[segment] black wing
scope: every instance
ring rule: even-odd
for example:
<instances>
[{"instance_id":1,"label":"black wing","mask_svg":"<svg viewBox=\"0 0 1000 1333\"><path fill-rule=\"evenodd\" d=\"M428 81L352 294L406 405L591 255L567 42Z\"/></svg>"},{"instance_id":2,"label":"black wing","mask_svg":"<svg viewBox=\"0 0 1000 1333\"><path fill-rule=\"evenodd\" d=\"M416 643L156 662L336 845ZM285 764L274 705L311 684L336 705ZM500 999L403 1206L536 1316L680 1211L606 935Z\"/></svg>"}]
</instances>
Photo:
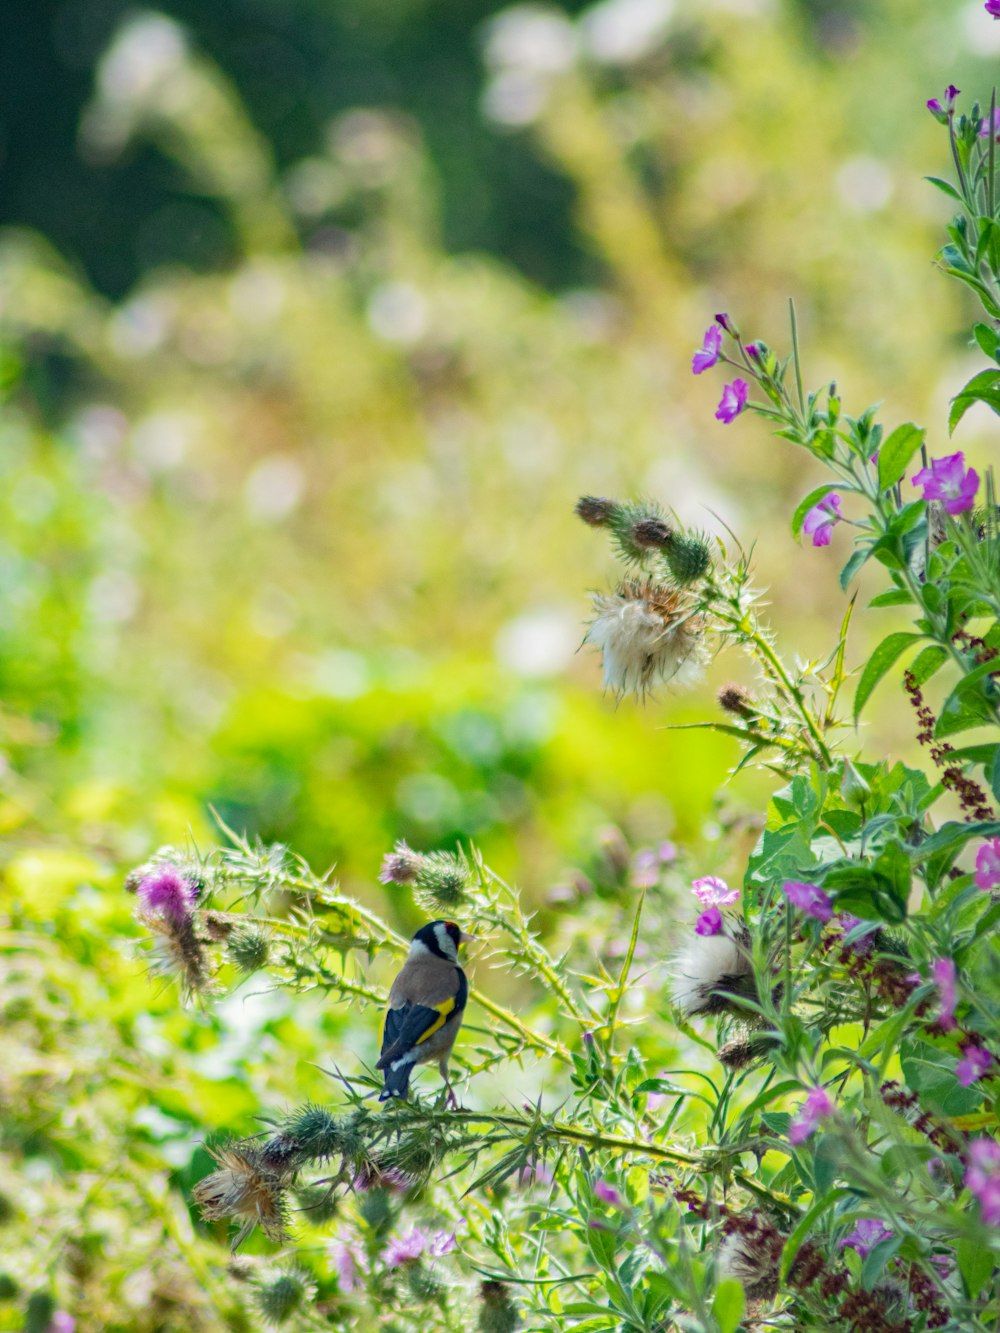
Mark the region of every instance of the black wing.
<instances>
[{"instance_id":1,"label":"black wing","mask_svg":"<svg viewBox=\"0 0 1000 1333\"><path fill-rule=\"evenodd\" d=\"M457 968L457 988L455 994L433 1006L410 1003L387 1010L383 1034L382 1049L376 1068L382 1069L406 1052L417 1046L442 1028L453 1015L461 1013L466 1004L468 987L464 972Z\"/></svg>"}]
</instances>

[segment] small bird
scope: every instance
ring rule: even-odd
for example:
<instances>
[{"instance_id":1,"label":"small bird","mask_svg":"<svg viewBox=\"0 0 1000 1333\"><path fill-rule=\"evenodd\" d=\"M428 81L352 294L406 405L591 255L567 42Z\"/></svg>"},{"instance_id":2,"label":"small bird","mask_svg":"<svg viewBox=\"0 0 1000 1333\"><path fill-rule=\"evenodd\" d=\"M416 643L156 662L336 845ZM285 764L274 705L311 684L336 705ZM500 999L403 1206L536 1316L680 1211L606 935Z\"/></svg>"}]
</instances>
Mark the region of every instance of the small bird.
<instances>
[{"instance_id":1,"label":"small bird","mask_svg":"<svg viewBox=\"0 0 1000 1333\"><path fill-rule=\"evenodd\" d=\"M384 1026L381 1053L376 1068L384 1072L384 1086L378 1100L407 1097L410 1075L415 1065L436 1060L445 1083L449 1104L456 1106L457 1102L448 1079L448 1058L462 1022L468 991L466 976L458 963L458 947L475 938L462 932L456 923L436 920L424 926L414 934L406 961L391 987Z\"/></svg>"}]
</instances>

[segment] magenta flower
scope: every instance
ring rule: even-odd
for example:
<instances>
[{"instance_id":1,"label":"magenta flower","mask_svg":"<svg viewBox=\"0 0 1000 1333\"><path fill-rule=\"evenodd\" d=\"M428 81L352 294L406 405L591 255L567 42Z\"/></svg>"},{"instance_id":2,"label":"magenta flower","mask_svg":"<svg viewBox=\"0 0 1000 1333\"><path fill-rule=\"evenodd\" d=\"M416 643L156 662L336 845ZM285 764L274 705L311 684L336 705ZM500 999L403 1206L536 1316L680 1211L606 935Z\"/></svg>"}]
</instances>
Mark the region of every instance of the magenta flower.
<instances>
[{"instance_id":1,"label":"magenta flower","mask_svg":"<svg viewBox=\"0 0 1000 1333\"><path fill-rule=\"evenodd\" d=\"M1000 106L993 110L992 123L993 135L996 141L1000 143ZM990 137L989 116L980 121L978 133L979 137L984 138Z\"/></svg>"},{"instance_id":2,"label":"magenta flower","mask_svg":"<svg viewBox=\"0 0 1000 1333\"><path fill-rule=\"evenodd\" d=\"M799 1114L791 1122L788 1134L789 1142L794 1146L800 1145L814 1133L820 1120L831 1115L834 1109L833 1102L824 1089L816 1087L810 1090L799 1109Z\"/></svg>"},{"instance_id":3,"label":"magenta flower","mask_svg":"<svg viewBox=\"0 0 1000 1333\"><path fill-rule=\"evenodd\" d=\"M600 1201L612 1207L620 1209L625 1206L622 1196L615 1188L603 1179L599 1179L594 1186L594 1195Z\"/></svg>"},{"instance_id":4,"label":"magenta flower","mask_svg":"<svg viewBox=\"0 0 1000 1333\"><path fill-rule=\"evenodd\" d=\"M820 887L799 881L786 881L782 886L782 891L793 906L807 915L825 923L830 921L833 914L832 900Z\"/></svg>"},{"instance_id":5,"label":"magenta flower","mask_svg":"<svg viewBox=\"0 0 1000 1333\"><path fill-rule=\"evenodd\" d=\"M995 19L1000 19L1000 0L985 0L984 7L987 13Z\"/></svg>"},{"instance_id":6,"label":"magenta flower","mask_svg":"<svg viewBox=\"0 0 1000 1333\"><path fill-rule=\"evenodd\" d=\"M962 1048L962 1059L958 1062L955 1072L959 1083L964 1087L968 1087L981 1078L985 1076L992 1066L993 1060L991 1053L977 1044L971 1044Z\"/></svg>"},{"instance_id":7,"label":"magenta flower","mask_svg":"<svg viewBox=\"0 0 1000 1333\"><path fill-rule=\"evenodd\" d=\"M730 889L724 880L715 876L705 876L692 881L692 891L702 906L709 907L726 906L736 902L739 897L739 889Z\"/></svg>"},{"instance_id":8,"label":"magenta flower","mask_svg":"<svg viewBox=\"0 0 1000 1333\"><path fill-rule=\"evenodd\" d=\"M980 1204L982 1220L989 1225L1000 1225L1000 1144L991 1139L976 1139L969 1144L969 1165L966 1171L964 1183Z\"/></svg>"},{"instance_id":9,"label":"magenta flower","mask_svg":"<svg viewBox=\"0 0 1000 1333\"><path fill-rule=\"evenodd\" d=\"M414 1182L412 1178L398 1168L392 1166L381 1168L370 1163L365 1163L359 1168L350 1185L355 1193L363 1194L375 1189L381 1189L391 1193L405 1193L413 1187Z\"/></svg>"},{"instance_id":10,"label":"magenta flower","mask_svg":"<svg viewBox=\"0 0 1000 1333\"><path fill-rule=\"evenodd\" d=\"M422 1227L414 1227L407 1233L390 1241L383 1252L382 1258L387 1267L396 1268L419 1259L425 1254L433 1258L439 1257L455 1249L457 1245L457 1238L454 1232L448 1233L442 1230L432 1233Z\"/></svg>"},{"instance_id":11,"label":"magenta flower","mask_svg":"<svg viewBox=\"0 0 1000 1333\"><path fill-rule=\"evenodd\" d=\"M136 888L136 894L141 907L145 911L180 921L189 916L197 897L197 889L174 866L162 866L140 880Z\"/></svg>"},{"instance_id":12,"label":"magenta flower","mask_svg":"<svg viewBox=\"0 0 1000 1333\"><path fill-rule=\"evenodd\" d=\"M692 370L694 374L700 374L706 370L715 366L719 359L722 340L722 330L717 322L711 326L705 333L702 346L694 355L692 362Z\"/></svg>"},{"instance_id":13,"label":"magenta flower","mask_svg":"<svg viewBox=\"0 0 1000 1333\"><path fill-rule=\"evenodd\" d=\"M878 929L877 924L865 922L861 919L849 913L842 913L835 914L831 924L840 930L844 936L863 926L868 926L867 931L849 943L844 946L859 957L867 957L871 952L874 945L874 932Z\"/></svg>"},{"instance_id":14,"label":"magenta flower","mask_svg":"<svg viewBox=\"0 0 1000 1333\"><path fill-rule=\"evenodd\" d=\"M44 1333L75 1333L76 1325L76 1319L68 1313L63 1311L55 1311L46 1328Z\"/></svg>"},{"instance_id":15,"label":"magenta flower","mask_svg":"<svg viewBox=\"0 0 1000 1333\"><path fill-rule=\"evenodd\" d=\"M833 493L823 498L806 513L802 526L803 533L812 538L813 547L823 547L829 545L831 532L836 524L842 520L840 509L841 500L839 494Z\"/></svg>"},{"instance_id":16,"label":"magenta flower","mask_svg":"<svg viewBox=\"0 0 1000 1333\"><path fill-rule=\"evenodd\" d=\"M972 508L980 480L974 469L965 469L962 451L937 460L932 460L929 467L921 469L912 477L912 483L923 488L923 500L928 501L940 501L949 514L956 515Z\"/></svg>"},{"instance_id":17,"label":"magenta flower","mask_svg":"<svg viewBox=\"0 0 1000 1333\"><path fill-rule=\"evenodd\" d=\"M976 886L983 891L990 891L1000 885L1000 838L993 838L983 843L976 854L976 868L974 878Z\"/></svg>"},{"instance_id":18,"label":"magenta flower","mask_svg":"<svg viewBox=\"0 0 1000 1333\"><path fill-rule=\"evenodd\" d=\"M721 910L714 906L706 909L697 919L694 932L700 936L713 936L722 933L723 921Z\"/></svg>"},{"instance_id":19,"label":"magenta flower","mask_svg":"<svg viewBox=\"0 0 1000 1333\"><path fill-rule=\"evenodd\" d=\"M329 1251L329 1256L337 1273L339 1287L342 1292L348 1293L357 1289L360 1284L360 1279L365 1263L365 1255L361 1247L356 1242L345 1242L333 1245Z\"/></svg>"},{"instance_id":20,"label":"magenta flower","mask_svg":"<svg viewBox=\"0 0 1000 1333\"><path fill-rule=\"evenodd\" d=\"M406 841L399 841L392 852L385 855L378 877L379 881L384 884L407 885L415 882L423 857L407 846Z\"/></svg>"},{"instance_id":21,"label":"magenta flower","mask_svg":"<svg viewBox=\"0 0 1000 1333\"><path fill-rule=\"evenodd\" d=\"M716 323L726 332L735 336L735 329L726 313L717 313L715 316Z\"/></svg>"},{"instance_id":22,"label":"magenta flower","mask_svg":"<svg viewBox=\"0 0 1000 1333\"><path fill-rule=\"evenodd\" d=\"M877 1219L863 1219L857 1223L854 1230L839 1242L838 1249L853 1248L863 1260L876 1245L892 1236L894 1232Z\"/></svg>"},{"instance_id":23,"label":"magenta flower","mask_svg":"<svg viewBox=\"0 0 1000 1333\"><path fill-rule=\"evenodd\" d=\"M951 958L941 958L932 965L931 972L932 979L938 987L940 1009L936 1019L937 1025L944 1031L954 1030L957 1026L954 1016L957 999L957 969Z\"/></svg>"},{"instance_id":24,"label":"magenta flower","mask_svg":"<svg viewBox=\"0 0 1000 1333\"><path fill-rule=\"evenodd\" d=\"M749 385L743 378L737 378L724 387L723 394L715 414L716 419L727 424L733 421L746 407L749 393Z\"/></svg>"},{"instance_id":25,"label":"magenta flower","mask_svg":"<svg viewBox=\"0 0 1000 1333\"><path fill-rule=\"evenodd\" d=\"M950 83L943 94L943 102L936 98L929 99L926 106L931 112L940 118L946 119L954 110L956 100L961 90Z\"/></svg>"}]
</instances>

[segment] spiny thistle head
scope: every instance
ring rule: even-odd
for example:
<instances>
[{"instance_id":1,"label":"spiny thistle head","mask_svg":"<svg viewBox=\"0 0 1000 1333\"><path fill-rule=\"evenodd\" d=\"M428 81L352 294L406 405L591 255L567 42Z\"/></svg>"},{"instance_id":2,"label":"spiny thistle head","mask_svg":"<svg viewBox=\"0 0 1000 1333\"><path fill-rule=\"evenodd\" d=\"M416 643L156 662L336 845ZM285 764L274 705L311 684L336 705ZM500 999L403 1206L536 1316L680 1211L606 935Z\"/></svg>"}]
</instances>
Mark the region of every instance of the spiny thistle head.
<instances>
[{"instance_id":1,"label":"spiny thistle head","mask_svg":"<svg viewBox=\"0 0 1000 1333\"><path fill-rule=\"evenodd\" d=\"M444 1289L443 1284L434 1272L419 1262L403 1265L403 1271L407 1287L412 1297L419 1302L427 1302L439 1299Z\"/></svg>"},{"instance_id":2,"label":"spiny thistle head","mask_svg":"<svg viewBox=\"0 0 1000 1333\"><path fill-rule=\"evenodd\" d=\"M364 1192L359 1199L358 1210L364 1222L374 1231L380 1231L389 1226L393 1219L392 1195L388 1189L376 1188Z\"/></svg>"},{"instance_id":3,"label":"spiny thistle head","mask_svg":"<svg viewBox=\"0 0 1000 1333\"><path fill-rule=\"evenodd\" d=\"M704 621L692 614L683 594L677 590L646 580L627 580L612 594L596 594L593 599L596 613L584 639L602 650L605 686L620 697L628 692L643 697L658 683L690 684L700 673L705 658Z\"/></svg>"},{"instance_id":4,"label":"spiny thistle head","mask_svg":"<svg viewBox=\"0 0 1000 1333\"><path fill-rule=\"evenodd\" d=\"M613 543L622 559L630 563L643 564L651 551L667 551L674 543L674 535L666 521L661 507L653 501L626 501L617 507L608 525L611 530Z\"/></svg>"},{"instance_id":5,"label":"spiny thistle head","mask_svg":"<svg viewBox=\"0 0 1000 1333\"><path fill-rule=\"evenodd\" d=\"M279 1326L287 1322L304 1303L308 1293L308 1286L302 1276L296 1273L286 1272L260 1287L257 1293L257 1305L265 1321L273 1326Z\"/></svg>"},{"instance_id":6,"label":"spiny thistle head","mask_svg":"<svg viewBox=\"0 0 1000 1333\"><path fill-rule=\"evenodd\" d=\"M281 1131L270 1139L263 1149L264 1157L273 1167L285 1162L297 1165L306 1160L323 1161L337 1154L351 1159L364 1148L363 1137L358 1133L357 1114L338 1116L322 1106L309 1103L298 1109L285 1123Z\"/></svg>"},{"instance_id":7,"label":"spiny thistle head","mask_svg":"<svg viewBox=\"0 0 1000 1333\"><path fill-rule=\"evenodd\" d=\"M193 914L180 915L142 908L141 900L137 915L149 931L152 940L151 969L153 973L177 980L184 998L208 992L212 984L211 964Z\"/></svg>"},{"instance_id":8,"label":"spiny thistle head","mask_svg":"<svg viewBox=\"0 0 1000 1333\"><path fill-rule=\"evenodd\" d=\"M338 1214L338 1202L336 1191L328 1186L320 1184L302 1186L294 1192L298 1210L310 1225L320 1225L333 1219Z\"/></svg>"},{"instance_id":9,"label":"spiny thistle head","mask_svg":"<svg viewBox=\"0 0 1000 1333\"><path fill-rule=\"evenodd\" d=\"M197 1184L192 1193L205 1221L229 1219L240 1224L232 1247L234 1251L257 1225L271 1241L280 1242L285 1238L285 1175L267 1167L261 1149L254 1143L245 1140L233 1142L211 1151L219 1168Z\"/></svg>"},{"instance_id":10,"label":"spiny thistle head","mask_svg":"<svg viewBox=\"0 0 1000 1333\"><path fill-rule=\"evenodd\" d=\"M610 499L593 496L581 496L574 509L577 516L590 526L597 527L609 526L618 508L617 503Z\"/></svg>"},{"instance_id":11,"label":"spiny thistle head","mask_svg":"<svg viewBox=\"0 0 1000 1333\"><path fill-rule=\"evenodd\" d=\"M442 908L449 909L459 906L465 902L471 877L469 863L460 851L455 853L437 852L423 857L416 878L416 887L421 901L431 909Z\"/></svg>"},{"instance_id":12,"label":"spiny thistle head","mask_svg":"<svg viewBox=\"0 0 1000 1333\"><path fill-rule=\"evenodd\" d=\"M270 935L258 926L247 925L234 930L229 938L227 947L229 956L240 972L249 975L265 967L269 961L270 951Z\"/></svg>"},{"instance_id":13,"label":"spiny thistle head","mask_svg":"<svg viewBox=\"0 0 1000 1333\"><path fill-rule=\"evenodd\" d=\"M748 690L740 684L730 683L720 688L717 695L717 701L723 710L737 716L747 718L755 715L757 711L754 705L752 697Z\"/></svg>"},{"instance_id":14,"label":"spiny thistle head","mask_svg":"<svg viewBox=\"0 0 1000 1333\"><path fill-rule=\"evenodd\" d=\"M520 1325L520 1317L506 1285L496 1280L487 1280L480 1285L480 1304L477 1328L478 1333L513 1333Z\"/></svg>"},{"instance_id":15,"label":"spiny thistle head","mask_svg":"<svg viewBox=\"0 0 1000 1333\"><path fill-rule=\"evenodd\" d=\"M419 853L410 849L404 840L396 843L393 851L385 855L378 878L382 884L407 885L415 882L424 857Z\"/></svg>"},{"instance_id":16,"label":"spiny thistle head","mask_svg":"<svg viewBox=\"0 0 1000 1333\"><path fill-rule=\"evenodd\" d=\"M711 565L711 557L708 543L704 537L696 534L685 534L674 538L664 550L664 558L670 573L677 583L684 585L690 584L703 577L708 571Z\"/></svg>"}]
</instances>

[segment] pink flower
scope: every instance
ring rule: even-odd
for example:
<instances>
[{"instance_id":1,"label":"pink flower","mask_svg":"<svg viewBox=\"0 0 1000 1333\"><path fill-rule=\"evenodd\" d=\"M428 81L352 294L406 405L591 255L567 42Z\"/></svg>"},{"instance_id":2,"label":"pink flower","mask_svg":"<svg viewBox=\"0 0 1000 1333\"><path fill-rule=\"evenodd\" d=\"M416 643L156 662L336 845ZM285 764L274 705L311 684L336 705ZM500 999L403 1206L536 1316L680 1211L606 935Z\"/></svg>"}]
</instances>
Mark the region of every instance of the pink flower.
<instances>
[{"instance_id":1,"label":"pink flower","mask_svg":"<svg viewBox=\"0 0 1000 1333\"><path fill-rule=\"evenodd\" d=\"M949 515L957 515L972 508L979 483L979 478L975 470L964 466L964 454L960 451L940 459L932 460L929 466L918 471L912 478L912 484L923 488L923 500L928 501L940 501Z\"/></svg>"},{"instance_id":2,"label":"pink flower","mask_svg":"<svg viewBox=\"0 0 1000 1333\"><path fill-rule=\"evenodd\" d=\"M964 1184L980 1203L982 1220L989 1225L1000 1225L1000 1144L991 1139L976 1139L969 1144L969 1165L966 1171Z\"/></svg>"},{"instance_id":3,"label":"pink flower","mask_svg":"<svg viewBox=\"0 0 1000 1333\"><path fill-rule=\"evenodd\" d=\"M414 1185L414 1180L398 1168L392 1166L381 1168L371 1163L363 1163L350 1183L355 1193L363 1194L375 1189L380 1189L393 1193L405 1193Z\"/></svg>"},{"instance_id":4,"label":"pink flower","mask_svg":"<svg viewBox=\"0 0 1000 1333\"><path fill-rule=\"evenodd\" d=\"M339 1289L346 1293L356 1290L360 1284L360 1276L365 1264L365 1255L360 1246L353 1242L343 1242L330 1247L329 1256L337 1272Z\"/></svg>"},{"instance_id":5,"label":"pink flower","mask_svg":"<svg viewBox=\"0 0 1000 1333\"><path fill-rule=\"evenodd\" d=\"M399 841L392 852L385 855L378 877L379 881L384 884L406 885L415 882L423 857L409 848L405 841Z\"/></svg>"},{"instance_id":6,"label":"pink flower","mask_svg":"<svg viewBox=\"0 0 1000 1333\"><path fill-rule=\"evenodd\" d=\"M842 518L840 511L841 500L839 494L833 493L824 497L806 513L802 526L803 533L812 538L813 547L823 547L829 545L833 528Z\"/></svg>"},{"instance_id":7,"label":"pink flower","mask_svg":"<svg viewBox=\"0 0 1000 1333\"><path fill-rule=\"evenodd\" d=\"M139 881L135 892L142 909L178 921L182 920L189 916L197 897L197 890L174 866L163 866Z\"/></svg>"},{"instance_id":8,"label":"pink flower","mask_svg":"<svg viewBox=\"0 0 1000 1333\"><path fill-rule=\"evenodd\" d=\"M1000 143L1000 107L996 107L993 112L992 123L993 134L996 141ZM979 137L983 138L990 137L989 116L980 121L978 132Z\"/></svg>"},{"instance_id":9,"label":"pink flower","mask_svg":"<svg viewBox=\"0 0 1000 1333\"><path fill-rule=\"evenodd\" d=\"M65 1311L56 1311L52 1316L46 1328L44 1333L74 1333L76 1326L76 1319Z\"/></svg>"},{"instance_id":10,"label":"pink flower","mask_svg":"<svg viewBox=\"0 0 1000 1333\"><path fill-rule=\"evenodd\" d=\"M983 843L978 850L976 857L976 867L974 879L977 887L983 891L989 891L1000 885L1000 838L993 838Z\"/></svg>"},{"instance_id":11,"label":"pink flower","mask_svg":"<svg viewBox=\"0 0 1000 1333\"><path fill-rule=\"evenodd\" d=\"M1000 0L985 0L984 7L987 13L995 19L1000 19Z\"/></svg>"},{"instance_id":12,"label":"pink flower","mask_svg":"<svg viewBox=\"0 0 1000 1333\"><path fill-rule=\"evenodd\" d=\"M739 889L731 889L723 879L715 876L705 876L692 881L692 891L702 906L707 907L729 906L739 899Z\"/></svg>"},{"instance_id":13,"label":"pink flower","mask_svg":"<svg viewBox=\"0 0 1000 1333\"><path fill-rule=\"evenodd\" d=\"M746 407L749 393L749 385L743 378L737 378L724 387L723 394L715 414L716 419L727 424L733 421Z\"/></svg>"},{"instance_id":14,"label":"pink flower","mask_svg":"<svg viewBox=\"0 0 1000 1333\"><path fill-rule=\"evenodd\" d=\"M723 920L720 908L712 906L706 909L697 919L695 926L695 933L701 936L713 936L722 933Z\"/></svg>"},{"instance_id":15,"label":"pink flower","mask_svg":"<svg viewBox=\"0 0 1000 1333\"><path fill-rule=\"evenodd\" d=\"M993 1062L992 1054L983 1047L976 1044L971 1044L962 1048L962 1059L958 1062L955 1072L959 1083L964 1087L969 1087L988 1072Z\"/></svg>"},{"instance_id":16,"label":"pink flower","mask_svg":"<svg viewBox=\"0 0 1000 1333\"><path fill-rule=\"evenodd\" d=\"M931 967L931 979L936 983L939 993L940 1009L936 1019L938 1026L944 1031L954 1030L957 1026L954 1016L955 1007L957 1002L957 970L953 961L949 958L938 959Z\"/></svg>"},{"instance_id":17,"label":"pink flower","mask_svg":"<svg viewBox=\"0 0 1000 1333\"><path fill-rule=\"evenodd\" d=\"M863 1219L857 1223L853 1232L839 1242L839 1249L849 1248L854 1249L863 1260L869 1253L877 1244L893 1235L893 1231L885 1226L882 1222L876 1219Z\"/></svg>"},{"instance_id":18,"label":"pink flower","mask_svg":"<svg viewBox=\"0 0 1000 1333\"><path fill-rule=\"evenodd\" d=\"M722 330L716 322L705 333L702 346L694 355L692 362L692 370L694 374L700 374L706 370L715 366L719 359L722 340Z\"/></svg>"},{"instance_id":19,"label":"pink flower","mask_svg":"<svg viewBox=\"0 0 1000 1333\"><path fill-rule=\"evenodd\" d=\"M414 1227L407 1233L390 1241L383 1252L382 1259L388 1268L396 1268L419 1259L426 1253L432 1258L441 1256L455 1249L457 1245L457 1238L454 1232L448 1233L442 1230L432 1233L421 1227Z\"/></svg>"},{"instance_id":20,"label":"pink flower","mask_svg":"<svg viewBox=\"0 0 1000 1333\"><path fill-rule=\"evenodd\" d=\"M945 89L943 103L935 97L927 101L927 109L944 122L954 110L956 99L961 90L951 84Z\"/></svg>"},{"instance_id":21,"label":"pink flower","mask_svg":"<svg viewBox=\"0 0 1000 1333\"><path fill-rule=\"evenodd\" d=\"M615 1188L603 1179L595 1181L594 1190L595 1197L602 1202L612 1207L620 1209L625 1206L622 1196Z\"/></svg>"},{"instance_id":22,"label":"pink flower","mask_svg":"<svg viewBox=\"0 0 1000 1333\"><path fill-rule=\"evenodd\" d=\"M798 1116L791 1122L788 1135L789 1142L794 1146L800 1145L814 1133L820 1120L832 1114L834 1109L832 1101L824 1089L816 1087L810 1090L800 1108Z\"/></svg>"},{"instance_id":23,"label":"pink flower","mask_svg":"<svg viewBox=\"0 0 1000 1333\"><path fill-rule=\"evenodd\" d=\"M807 915L825 923L830 921L833 914L832 899L817 886L798 881L786 881L782 886L782 891L793 906Z\"/></svg>"},{"instance_id":24,"label":"pink flower","mask_svg":"<svg viewBox=\"0 0 1000 1333\"><path fill-rule=\"evenodd\" d=\"M867 957L872 951L874 944L874 932L879 928L873 923L867 923L861 919L849 913L836 913L830 925L840 930L845 937L864 925L868 929L849 943L844 940L844 947L860 957Z\"/></svg>"}]
</instances>

